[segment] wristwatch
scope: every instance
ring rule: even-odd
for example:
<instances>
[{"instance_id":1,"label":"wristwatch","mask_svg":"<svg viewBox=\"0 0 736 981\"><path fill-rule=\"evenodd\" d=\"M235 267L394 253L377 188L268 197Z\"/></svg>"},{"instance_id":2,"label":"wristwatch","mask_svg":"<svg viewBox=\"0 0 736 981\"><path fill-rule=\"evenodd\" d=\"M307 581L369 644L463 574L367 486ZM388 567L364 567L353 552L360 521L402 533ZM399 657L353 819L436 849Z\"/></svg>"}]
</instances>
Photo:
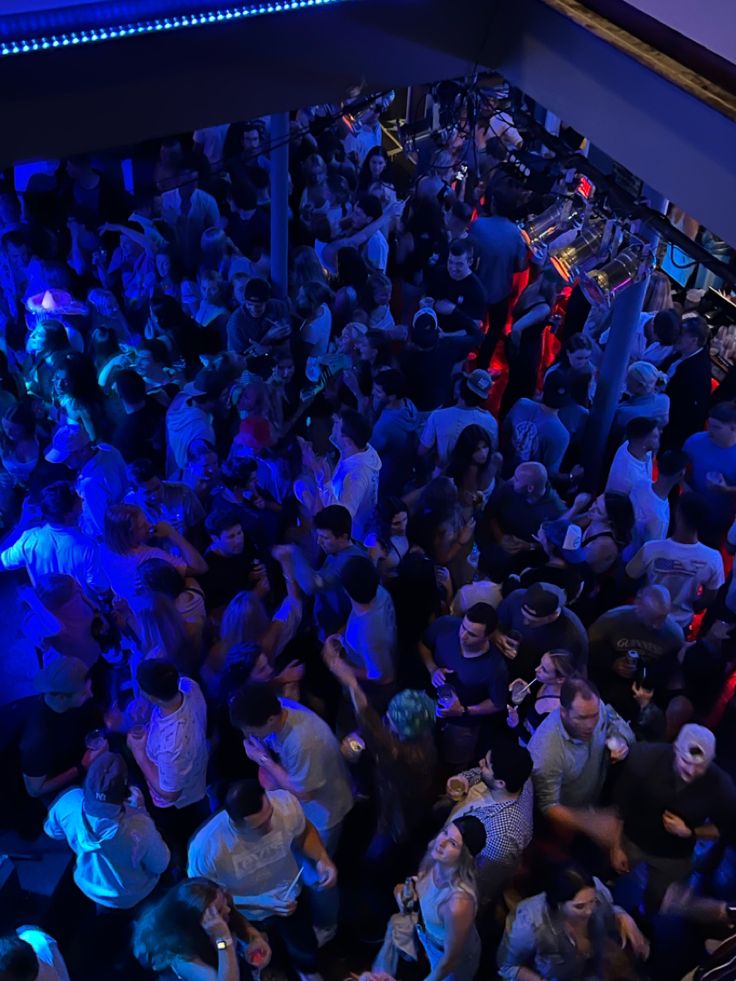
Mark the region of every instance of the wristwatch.
<instances>
[{"instance_id":1,"label":"wristwatch","mask_svg":"<svg viewBox=\"0 0 736 981\"><path fill-rule=\"evenodd\" d=\"M231 936L226 938L220 938L215 941L215 945L218 950L225 950L234 944Z\"/></svg>"}]
</instances>

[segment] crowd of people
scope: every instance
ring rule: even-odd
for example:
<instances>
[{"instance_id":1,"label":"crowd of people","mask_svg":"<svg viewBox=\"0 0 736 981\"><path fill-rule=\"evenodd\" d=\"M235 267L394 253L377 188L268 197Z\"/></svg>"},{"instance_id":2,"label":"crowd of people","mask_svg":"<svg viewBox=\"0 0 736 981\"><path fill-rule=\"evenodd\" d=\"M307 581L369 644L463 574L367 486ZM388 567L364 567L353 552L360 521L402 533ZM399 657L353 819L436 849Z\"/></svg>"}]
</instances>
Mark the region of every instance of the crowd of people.
<instances>
[{"instance_id":1,"label":"crowd of people","mask_svg":"<svg viewBox=\"0 0 736 981\"><path fill-rule=\"evenodd\" d=\"M315 981L339 964L373 979L583 981L734 977L731 931L736 922L734 689L736 584L728 574L736 540L736 404L712 392L707 324L659 271L653 271L600 474L590 472L588 417L611 322L525 247L518 224L548 198L506 164L526 138L501 105L453 133L410 173L381 146L389 94L346 106L293 113L290 147L289 285L286 293L270 280L270 139L267 119L182 134L133 154L138 193L128 195L110 160L79 156L36 172L18 194L9 171L0 183L0 510L3 575L14 576L36 688L5 764L3 815L69 846L70 868L47 920L0 936L0 976L13 980L156 977L225 981L273 973Z\"/></svg>"}]
</instances>

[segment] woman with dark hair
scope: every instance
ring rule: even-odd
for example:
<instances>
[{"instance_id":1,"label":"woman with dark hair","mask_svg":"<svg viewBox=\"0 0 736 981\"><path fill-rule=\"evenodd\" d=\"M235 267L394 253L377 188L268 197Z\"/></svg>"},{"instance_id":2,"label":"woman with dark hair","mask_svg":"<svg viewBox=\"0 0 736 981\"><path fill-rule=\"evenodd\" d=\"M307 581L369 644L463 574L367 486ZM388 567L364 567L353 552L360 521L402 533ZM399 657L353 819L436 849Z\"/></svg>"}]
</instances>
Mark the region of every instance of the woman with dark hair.
<instances>
[{"instance_id":1,"label":"woman with dark hair","mask_svg":"<svg viewBox=\"0 0 736 981\"><path fill-rule=\"evenodd\" d=\"M189 636L184 619L171 598L160 592L150 592L142 596L136 605L136 618L139 626L140 652L143 659L152 658L164 658L173 662L182 675L192 678L197 677L202 658L201 646L197 646ZM136 674L131 666L131 674Z\"/></svg>"},{"instance_id":2,"label":"woman with dark hair","mask_svg":"<svg viewBox=\"0 0 736 981\"><path fill-rule=\"evenodd\" d=\"M595 499L587 512L577 517L576 522L583 530L581 545L585 561L592 572L597 576L609 570L616 562L626 546L630 543L634 525L634 513L632 503L627 495L614 492L606 492Z\"/></svg>"},{"instance_id":3,"label":"woman with dark hair","mask_svg":"<svg viewBox=\"0 0 736 981\"><path fill-rule=\"evenodd\" d=\"M27 485L29 477L38 463L40 456L40 448L37 432L37 419L28 399L8 408L2 416L2 426L0 430L0 460L5 470L16 484Z\"/></svg>"},{"instance_id":4,"label":"woman with dark hair","mask_svg":"<svg viewBox=\"0 0 736 981\"><path fill-rule=\"evenodd\" d=\"M585 981L621 978L633 979L642 976L635 960L648 958L649 944L631 917L613 904L610 892L600 881L581 868L571 865L561 870L551 881L546 891L522 901L507 919L505 934L498 951L497 961L501 977L510 981L541 981L552 978L556 981Z\"/></svg>"},{"instance_id":5,"label":"woman with dark hair","mask_svg":"<svg viewBox=\"0 0 736 981\"><path fill-rule=\"evenodd\" d=\"M373 531L365 538L365 544L384 581L394 578L397 574L398 566L409 550L409 542L407 532L409 509L404 501L396 497L389 497L379 500L377 510L377 522Z\"/></svg>"},{"instance_id":6,"label":"woman with dark hair","mask_svg":"<svg viewBox=\"0 0 736 981\"><path fill-rule=\"evenodd\" d=\"M291 256L289 275L289 295L294 301L300 288L310 282L326 282L324 270L314 249L309 246L300 246L294 250Z\"/></svg>"},{"instance_id":7,"label":"woman with dark hair","mask_svg":"<svg viewBox=\"0 0 736 981\"><path fill-rule=\"evenodd\" d=\"M68 335L62 323L52 320L46 320L37 324L30 333L26 342L26 350L30 357L32 363L29 371L26 371L26 388L28 392L37 395L49 405L52 400L53 380L57 363L63 355L72 350Z\"/></svg>"},{"instance_id":8,"label":"woman with dark hair","mask_svg":"<svg viewBox=\"0 0 736 981\"><path fill-rule=\"evenodd\" d=\"M252 977L249 965L260 969L270 961L271 953L267 938L253 926L236 910L231 896L210 879L195 878L182 881L157 902L148 906L134 924L133 939L133 953L143 966L157 972L171 971L175 977L184 981L237 981Z\"/></svg>"},{"instance_id":9,"label":"woman with dark hair","mask_svg":"<svg viewBox=\"0 0 736 981\"><path fill-rule=\"evenodd\" d=\"M463 429L452 451L446 472L453 480L458 490L459 501L465 521L469 520L475 513L483 510L495 486L495 479L499 464L498 455L494 456L492 443L486 430L474 424Z\"/></svg>"},{"instance_id":10,"label":"woman with dark hair","mask_svg":"<svg viewBox=\"0 0 736 981\"><path fill-rule=\"evenodd\" d=\"M390 179L391 166L388 154L382 146L374 146L368 152L361 166L358 179L358 192L368 191L370 186L378 182L394 185Z\"/></svg>"},{"instance_id":11,"label":"woman with dark hair","mask_svg":"<svg viewBox=\"0 0 736 981\"><path fill-rule=\"evenodd\" d=\"M95 367L91 360L84 355L74 352L68 352L57 366L53 381L53 396L62 418L62 424L76 425L85 430L91 442L97 442L109 435L112 427L107 411L107 405L103 392L98 383Z\"/></svg>"},{"instance_id":12,"label":"woman with dark hair","mask_svg":"<svg viewBox=\"0 0 736 981\"><path fill-rule=\"evenodd\" d=\"M3 415L0 430L0 462L3 466L0 470L0 527L8 529L17 518L24 500L28 496L32 475L38 466L41 458L40 445L37 434L37 418L30 405L30 399L9 407ZM39 482L37 473L34 484Z\"/></svg>"}]
</instances>

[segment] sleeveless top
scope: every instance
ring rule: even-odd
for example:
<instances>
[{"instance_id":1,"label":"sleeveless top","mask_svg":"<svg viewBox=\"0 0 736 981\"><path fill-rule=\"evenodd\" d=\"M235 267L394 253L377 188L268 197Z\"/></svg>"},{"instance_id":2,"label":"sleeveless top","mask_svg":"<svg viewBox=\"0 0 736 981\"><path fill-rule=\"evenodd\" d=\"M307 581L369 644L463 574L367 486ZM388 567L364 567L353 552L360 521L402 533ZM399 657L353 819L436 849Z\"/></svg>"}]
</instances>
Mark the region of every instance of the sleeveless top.
<instances>
[{"instance_id":1,"label":"sleeveless top","mask_svg":"<svg viewBox=\"0 0 736 981\"><path fill-rule=\"evenodd\" d=\"M425 932L429 940L440 949L444 949L446 937L446 929L440 910L454 895L465 895L471 898L476 907L477 899L472 890L465 886L445 884L438 886L435 881L434 867L428 874L418 879L416 886Z\"/></svg>"}]
</instances>

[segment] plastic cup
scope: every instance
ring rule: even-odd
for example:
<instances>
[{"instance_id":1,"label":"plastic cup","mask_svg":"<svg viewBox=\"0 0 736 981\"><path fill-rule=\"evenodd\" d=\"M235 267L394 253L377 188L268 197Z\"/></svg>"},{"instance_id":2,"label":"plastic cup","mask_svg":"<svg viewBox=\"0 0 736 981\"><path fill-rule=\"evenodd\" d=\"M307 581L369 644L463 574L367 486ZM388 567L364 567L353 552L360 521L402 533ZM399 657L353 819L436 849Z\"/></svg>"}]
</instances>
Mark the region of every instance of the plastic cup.
<instances>
[{"instance_id":1,"label":"plastic cup","mask_svg":"<svg viewBox=\"0 0 736 981\"><path fill-rule=\"evenodd\" d=\"M260 968L264 966L267 960L267 953L264 947L259 944L249 946L246 951L245 958L248 964L255 968Z\"/></svg>"},{"instance_id":2,"label":"plastic cup","mask_svg":"<svg viewBox=\"0 0 736 981\"><path fill-rule=\"evenodd\" d=\"M362 738L356 733L349 733L342 741L341 748L344 758L351 762L357 762L365 748L365 744Z\"/></svg>"},{"instance_id":3,"label":"plastic cup","mask_svg":"<svg viewBox=\"0 0 736 981\"><path fill-rule=\"evenodd\" d=\"M509 689L511 703L515 706L519 706L530 692L531 685L527 683L522 679L517 679L510 684Z\"/></svg>"},{"instance_id":4,"label":"plastic cup","mask_svg":"<svg viewBox=\"0 0 736 981\"><path fill-rule=\"evenodd\" d=\"M469 787L467 779L462 775L458 774L450 777L447 782L447 795L453 800L458 801L462 799L467 795Z\"/></svg>"}]
</instances>

